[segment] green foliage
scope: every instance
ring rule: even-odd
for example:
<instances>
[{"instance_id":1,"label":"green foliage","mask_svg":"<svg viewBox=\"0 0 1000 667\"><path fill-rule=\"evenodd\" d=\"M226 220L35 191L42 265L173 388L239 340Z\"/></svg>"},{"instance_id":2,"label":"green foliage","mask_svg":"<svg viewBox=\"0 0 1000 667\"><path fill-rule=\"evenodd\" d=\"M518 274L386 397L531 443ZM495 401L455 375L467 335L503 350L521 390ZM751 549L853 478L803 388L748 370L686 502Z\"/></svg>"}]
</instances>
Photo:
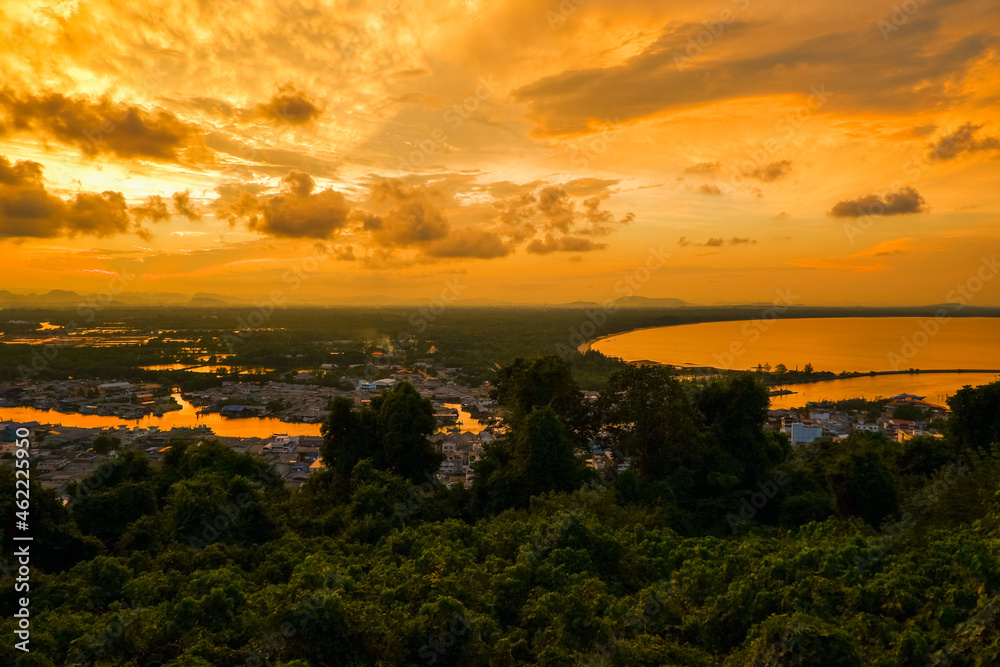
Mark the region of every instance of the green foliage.
<instances>
[{"instance_id":1,"label":"green foliage","mask_svg":"<svg viewBox=\"0 0 1000 667\"><path fill-rule=\"evenodd\" d=\"M505 408L507 422L513 427L519 427L536 408L551 407L557 416L581 444L586 441L591 432L588 412L583 404L582 396L574 378L569 363L553 355L534 359L530 362L520 357L514 363L497 371L491 396Z\"/></svg>"},{"instance_id":2,"label":"green foliage","mask_svg":"<svg viewBox=\"0 0 1000 667\"><path fill-rule=\"evenodd\" d=\"M1000 442L1000 381L974 388L967 386L948 399L948 405L953 413L950 422L955 441L959 445L970 450L989 447Z\"/></svg>"},{"instance_id":3,"label":"green foliage","mask_svg":"<svg viewBox=\"0 0 1000 667\"><path fill-rule=\"evenodd\" d=\"M662 479L681 466L697 466L703 461L705 445L699 429L700 416L696 413L682 386L667 368L656 366L630 366L611 377L598 405L601 422L610 437L610 443L617 452L632 459L637 470L643 477Z\"/></svg>"},{"instance_id":4,"label":"green foliage","mask_svg":"<svg viewBox=\"0 0 1000 667\"><path fill-rule=\"evenodd\" d=\"M913 404L906 404L896 407L892 414L894 419L914 421L924 421L926 418L926 414L920 406Z\"/></svg>"},{"instance_id":5,"label":"green foliage","mask_svg":"<svg viewBox=\"0 0 1000 667\"><path fill-rule=\"evenodd\" d=\"M685 385L660 369L634 369L609 379L609 392L591 424L606 433L620 460L650 458L648 469L638 464L604 484L586 473L569 424L575 399L550 387L488 447L471 490L445 488L388 465L426 467L419 450L427 412L406 388L358 411L348 404L330 406L330 470L314 474L302 488L288 492L271 467L212 442L174 444L162 465L150 465L141 454L124 451L70 491L69 503L34 483L30 487L33 545L31 590L32 654L22 655L7 641L0 649L0 664L345 665L992 665L1000 658L1000 451L967 447L989 429L958 424L946 438L916 438L901 445L871 433L789 449L783 438L763 430L758 385L739 377L701 388ZM3 556L11 559L16 476L8 466L0 467ZM13 638L20 592L11 575L0 581L0 633ZM370 430L372 446L392 453L372 456L343 439ZM754 509L734 536L724 516Z\"/></svg>"},{"instance_id":6,"label":"green foliage","mask_svg":"<svg viewBox=\"0 0 1000 667\"><path fill-rule=\"evenodd\" d=\"M422 481L428 475L436 471L443 458L433 447L427 437L435 431L437 425L432 402L421 396L411 384L403 382L384 394L373 397L370 405L355 409L351 400L339 397L331 401L330 414L320 429L324 439L322 450L324 463L343 477L362 460L370 459L375 467L392 472L416 482Z\"/></svg>"}]
</instances>

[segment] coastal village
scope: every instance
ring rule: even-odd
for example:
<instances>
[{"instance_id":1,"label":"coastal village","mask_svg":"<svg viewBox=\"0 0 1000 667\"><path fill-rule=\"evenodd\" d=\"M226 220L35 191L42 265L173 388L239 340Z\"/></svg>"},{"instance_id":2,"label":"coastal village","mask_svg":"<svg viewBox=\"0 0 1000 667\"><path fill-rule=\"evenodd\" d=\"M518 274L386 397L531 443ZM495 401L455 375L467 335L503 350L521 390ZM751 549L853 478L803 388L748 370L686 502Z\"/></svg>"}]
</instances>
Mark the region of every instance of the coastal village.
<instances>
[{"instance_id":1,"label":"coastal village","mask_svg":"<svg viewBox=\"0 0 1000 667\"><path fill-rule=\"evenodd\" d=\"M457 384L444 366L432 371L397 368L387 379L342 378L337 387L317 385L302 373L294 382L253 382L225 381L218 387L182 393L155 384L108 381L65 380L34 384L21 382L0 385L0 418L4 408L27 408L50 411L51 419L26 421L0 421L0 461L12 458L16 430L27 429L33 446L32 455L41 483L65 495L66 485L92 474L121 447L141 449L151 461L159 461L176 441L215 440L239 452L257 456L274 465L288 487L297 487L323 466L320 453L321 435L289 435L282 423L318 424L324 420L331 397L350 396L358 407L369 402L372 396L401 382L411 382L422 396L432 401L440 429L429 438L444 456L436 478L446 486L470 484L475 464L500 423L488 384L474 389ZM923 396L903 394L889 398L878 418L866 420L860 411L836 410L824 404L810 404L802 409L769 409L769 427L787 434L793 447L822 438L844 438L854 431L880 432L902 443L915 436L939 436L931 422L947 417L947 408L926 402ZM250 419L253 426L260 425L259 436L221 436L196 418L191 424L163 429L154 424L103 426L71 426L74 415L97 415L135 422L182 409L179 399L196 408L198 417L215 414L228 420ZM626 468L628 461L616 461L599 437L591 444L590 465L600 471ZM901 406L914 406L921 419L911 420L893 418ZM586 400L597 400L598 392L583 392Z\"/></svg>"}]
</instances>

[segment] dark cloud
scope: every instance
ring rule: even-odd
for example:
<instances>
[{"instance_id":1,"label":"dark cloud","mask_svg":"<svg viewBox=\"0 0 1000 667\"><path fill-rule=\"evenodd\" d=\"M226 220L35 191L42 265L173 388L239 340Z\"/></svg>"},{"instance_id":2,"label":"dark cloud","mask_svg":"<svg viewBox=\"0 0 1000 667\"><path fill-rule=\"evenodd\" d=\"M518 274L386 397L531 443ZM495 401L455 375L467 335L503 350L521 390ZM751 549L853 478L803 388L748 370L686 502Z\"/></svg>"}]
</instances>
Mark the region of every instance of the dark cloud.
<instances>
[{"instance_id":1,"label":"dark cloud","mask_svg":"<svg viewBox=\"0 0 1000 667\"><path fill-rule=\"evenodd\" d=\"M373 236L381 245L389 247L400 246L404 247L445 238L449 234L450 226L447 220L441 212L427 201L410 201L398 205L383 217L381 226L373 231Z\"/></svg>"},{"instance_id":2,"label":"dark cloud","mask_svg":"<svg viewBox=\"0 0 1000 667\"><path fill-rule=\"evenodd\" d=\"M743 172L745 176L752 177L764 182L771 182L780 179L789 173L791 168L791 162L787 160L782 160L759 166L752 170Z\"/></svg>"},{"instance_id":3,"label":"dark cloud","mask_svg":"<svg viewBox=\"0 0 1000 667\"><path fill-rule=\"evenodd\" d=\"M425 248L425 252L428 256L440 258L474 258L489 259L503 257L510 253L510 248L496 232L468 229L452 232L448 237L430 244Z\"/></svg>"},{"instance_id":4,"label":"dark cloud","mask_svg":"<svg viewBox=\"0 0 1000 667\"><path fill-rule=\"evenodd\" d=\"M172 197L175 213L190 220L196 220L201 218L201 214L198 209L191 200L189 190L175 192Z\"/></svg>"},{"instance_id":5,"label":"dark cloud","mask_svg":"<svg viewBox=\"0 0 1000 667\"><path fill-rule=\"evenodd\" d=\"M811 86L819 90L809 101L811 108L891 111L945 107L957 104L962 97L952 83L963 78L997 47L997 38L985 30L972 34L964 33L943 15L945 5L921 7L921 12L888 40L868 21L840 30L790 30L787 23L776 21L733 22L725 27L726 48L704 57L686 58L693 32L703 31L705 27L671 23L641 53L607 66L572 69L544 77L512 92L513 100L526 104L537 134L550 136L588 133L602 129L595 119L615 118L619 125L677 110L703 107L724 101L776 95L810 95Z\"/></svg>"},{"instance_id":6,"label":"dark cloud","mask_svg":"<svg viewBox=\"0 0 1000 667\"><path fill-rule=\"evenodd\" d=\"M681 237L678 241L678 246L685 247L693 245L707 247L721 247L727 243L727 241L720 237L711 237L704 243L694 243L685 237ZM733 237L728 240L729 245L756 244L758 241L748 238Z\"/></svg>"},{"instance_id":7,"label":"dark cloud","mask_svg":"<svg viewBox=\"0 0 1000 667\"><path fill-rule=\"evenodd\" d=\"M308 97L291 86L282 86L267 104L258 105L256 115L267 119L276 120L281 123L296 124L304 124L319 116L320 110Z\"/></svg>"},{"instance_id":8,"label":"dark cloud","mask_svg":"<svg viewBox=\"0 0 1000 667\"><path fill-rule=\"evenodd\" d=\"M603 201L602 194L594 194L584 199L574 198L573 193L608 193L610 185L618 182L596 179L578 179L562 185L545 185L534 191L535 183L527 184L522 191L494 203L501 234L516 242L532 238L539 232L564 235L603 236L612 233L615 228L632 223L635 217L631 212L618 219L609 211L601 208Z\"/></svg>"},{"instance_id":9,"label":"dark cloud","mask_svg":"<svg viewBox=\"0 0 1000 667\"><path fill-rule=\"evenodd\" d=\"M165 111L147 111L134 106L114 102L107 97L94 101L82 96L67 97L55 92L40 96L26 94L18 95L8 88L0 91L0 109L6 109L11 126L18 130L31 130L42 135L76 147L86 155L111 154L124 158L142 158L176 162L179 152L198 132L172 114Z\"/></svg>"},{"instance_id":10,"label":"dark cloud","mask_svg":"<svg viewBox=\"0 0 1000 667\"><path fill-rule=\"evenodd\" d=\"M963 153L968 153L995 150L1000 150L1000 137L986 137L979 139L975 136L983 126L970 123L965 123L954 132L939 139L931 144L930 159L936 161L944 161L954 159Z\"/></svg>"},{"instance_id":11,"label":"dark cloud","mask_svg":"<svg viewBox=\"0 0 1000 667\"><path fill-rule=\"evenodd\" d=\"M685 173L701 175L708 175L712 176L721 173L721 164L718 162L701 162L685 169Z\"/></svg>"},{"instance_id":12,"label":"dark cloud","mask_svg":"<svg viewBox=\"0 0 1000 667\"><path fill-rule=\"evenodd\" d=\"M389 207L387 212L379 216L363 213L364 228L371 232L373 239L384 247L406 247L428 243L447 237L450 231L450 224L441 211L438 203L442 198L440 194L422 185L412 186L400 180L388 179L375 182L370 189L370 198L375 205Z\"/></svg>"},{"instance_id":13,"label":"dark cloud","mask_svg":"<svg viewBox=\"0 0 1000 667\"><path fill-rule=\"evenodd\" d=\"M535 218L537 214L536 204L538 199L532 191L525 191L509 197L494 204L498 212L498 218L505 235L517 242L531 238L536 232Z\"/></svg>"},{"instance_id":14,"label":"dark cloud","mask_svg":"<svg viewBox=\"0 0 1000 667\"><path fill-rule=\"evenodd\" d=\"M711 184L703 184L698 187L698 192L707 196L712 196L719 197L723 196L723 192L717 185Z\"/></svg>"},{"instance_id":15,"label":"dark cloud","mask_svg":"<svg viewBox=\"0 0 1000 667\"><path fill-rule=\"evenodd\" d=\"M12 165L4 156L0 156L0 238L19 237L49 238L59 236L85 235L103 237L133 231L132 221L123 195L118 192L82 192L67 200L49 194L44 187L41 164L23 161Z\"/></svg>"},{"instance_id":16,"label":"dark cloud","mask_svg":"<svg viewBox=\"0 0 1000 667\"><path fill-rule=\"evenodd\" d=\"M254 184L225 184L215 189L221 196L214 204L222 216L234 223L239 220L244 220L250 230L277 237L326 239L346 226L351 206L342 194L332 189L315 192L315 182L309 174L292 169L281 181L281 193L273 195L260 195L261 186Z\"/></svg>"},{"instance_id":17,"label":"dark cloud","mask_svg":"<svg viewBox=\"0 0 1000 667\"><path fill-rule=\"evenodd\" d=\"M356 261L357 258L354 252L353 246L350 245L346 246L338 246L335 250L334 255L337 260L344 261Z\"/></svg>"},{"instance_id":18,"label":"dark cloud","mask_svg":"<svg viewBox=\"0 0 1000 667\"><path fill-rule=\"evenodd\" d=\"M556 252L585 252L603 249L608 245L595 243L591 239L571 236L555 237L549 234L543 239L535 239L530 242L526 248L527 252L534 254L548 254Z\"/></svg>"},{"instance_id":19,"label":"dark cloud","mask_svg":"<svg viewBox=\"0 0 1000 667\"><path fill-rule=\"evenodd\" d=\"M147 198L145 203L131 208L132 215L138 220L146 220L156 222L168 219L170 215L167 205L163 198L158 195L152 195Z\"/></svg>"},{"instance_id":20,"label":"dark cloud","mask_svg":"<svg viewBox=\"0 0 1000 667\"><path fill-rule=\"evenodd\" d=\"M549 186L541 189L538 194L537 207L544 218L546 228L557 230L564 233L568 233L575 221L574 203L567 193L562 187L554 186Z\"/></svg>"},{"instance_id":21,"label":"dark cloud","mask_svg":"<svg viewBox=\"0 0 1000 667\"><path fill-rule=\"evenodd\" d=\"M877 194L866 195L855 200L844 200L834 205L828 214L834 217L843 218L847 217L852 218L864 217L870 215L891 215L908 214L924 212L928 210L924 199L913 187L904 187L899 192L886 194L885 198Z\"/></svg>"}]
</instances>

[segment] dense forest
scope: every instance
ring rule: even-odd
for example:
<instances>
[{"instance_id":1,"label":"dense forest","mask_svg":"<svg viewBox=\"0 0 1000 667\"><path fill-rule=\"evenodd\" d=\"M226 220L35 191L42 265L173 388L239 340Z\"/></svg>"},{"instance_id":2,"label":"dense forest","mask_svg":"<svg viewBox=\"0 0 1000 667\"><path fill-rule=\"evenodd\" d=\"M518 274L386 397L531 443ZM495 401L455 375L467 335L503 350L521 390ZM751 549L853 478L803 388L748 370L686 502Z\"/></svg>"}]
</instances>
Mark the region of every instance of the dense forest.
<instances>
[{"instance_id":1,"label":"dense forest","mask_svg":"<svg viewBox=\"0 0 1000 667\"><path fill-rule=\"evenodd\" d=\"M752 373L693 385L658 367L629 367L615 372L597 401L586 401L566 361L550 356L515 360L490 377L506 422L478 462L472 487L444 488L432 477L440 456L426 440L434 425L430 405L405 382L362 408L338 398L323 426L325 468L299 489L287 490L269 465L212 442L175 442L160 465L127 448L69 492L66 505L54 493L32 485L31 654L13 649L18 601L12 574L14 471L0 466L0 509L7 571L0 590L2 665L347 665L997 665L1000 653L1000 383L961 390L948 402L952 413L943 438L918 437L901 444L872 432L790 448L786 436L766 428L768 391ZM614 463L599 471L585 464L584 454L608 448Z\"/></svg>"}]
</instances>

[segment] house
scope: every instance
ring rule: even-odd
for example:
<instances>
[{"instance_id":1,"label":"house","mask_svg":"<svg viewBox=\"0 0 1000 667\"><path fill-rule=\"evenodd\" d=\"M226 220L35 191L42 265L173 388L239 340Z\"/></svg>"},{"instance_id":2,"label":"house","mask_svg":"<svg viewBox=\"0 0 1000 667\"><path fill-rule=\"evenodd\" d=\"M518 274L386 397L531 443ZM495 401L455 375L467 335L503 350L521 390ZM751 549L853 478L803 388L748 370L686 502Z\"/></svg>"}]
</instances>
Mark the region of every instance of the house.
<instances>
[{"instance_id":1,"label":"house","mask_svg":"<svg viewBox=\"0 0 1000 667\"><path fill-rule=\"evenodd\" d=\"M113 382L109 383L98 384L98 389L103 393L122 391L130 391L133 385L128 382Z\"/></svg>"},{"instance_id":2,"label":"house","mask_svg":"<svg viewBox=\"0 0 1000 667\"><path fill-rule=\"evenodd\" d=\"M821 427L808 425L801 422L796 422L791 424L791 444L794 445L802 443L810 443L823 435Z\"/></svg>"},{"instance_id":3,"label":"house","mask_svg":"<svg viewBox=\"0 0 1000 667\"><path fill-rule=\"evenodd\" d=\"M898 431L901 430L912 431L915 425L914 421L906 420L891 419L883 422L882 427L888 436L895 437Z\"/></svg>"}]
</instances>

